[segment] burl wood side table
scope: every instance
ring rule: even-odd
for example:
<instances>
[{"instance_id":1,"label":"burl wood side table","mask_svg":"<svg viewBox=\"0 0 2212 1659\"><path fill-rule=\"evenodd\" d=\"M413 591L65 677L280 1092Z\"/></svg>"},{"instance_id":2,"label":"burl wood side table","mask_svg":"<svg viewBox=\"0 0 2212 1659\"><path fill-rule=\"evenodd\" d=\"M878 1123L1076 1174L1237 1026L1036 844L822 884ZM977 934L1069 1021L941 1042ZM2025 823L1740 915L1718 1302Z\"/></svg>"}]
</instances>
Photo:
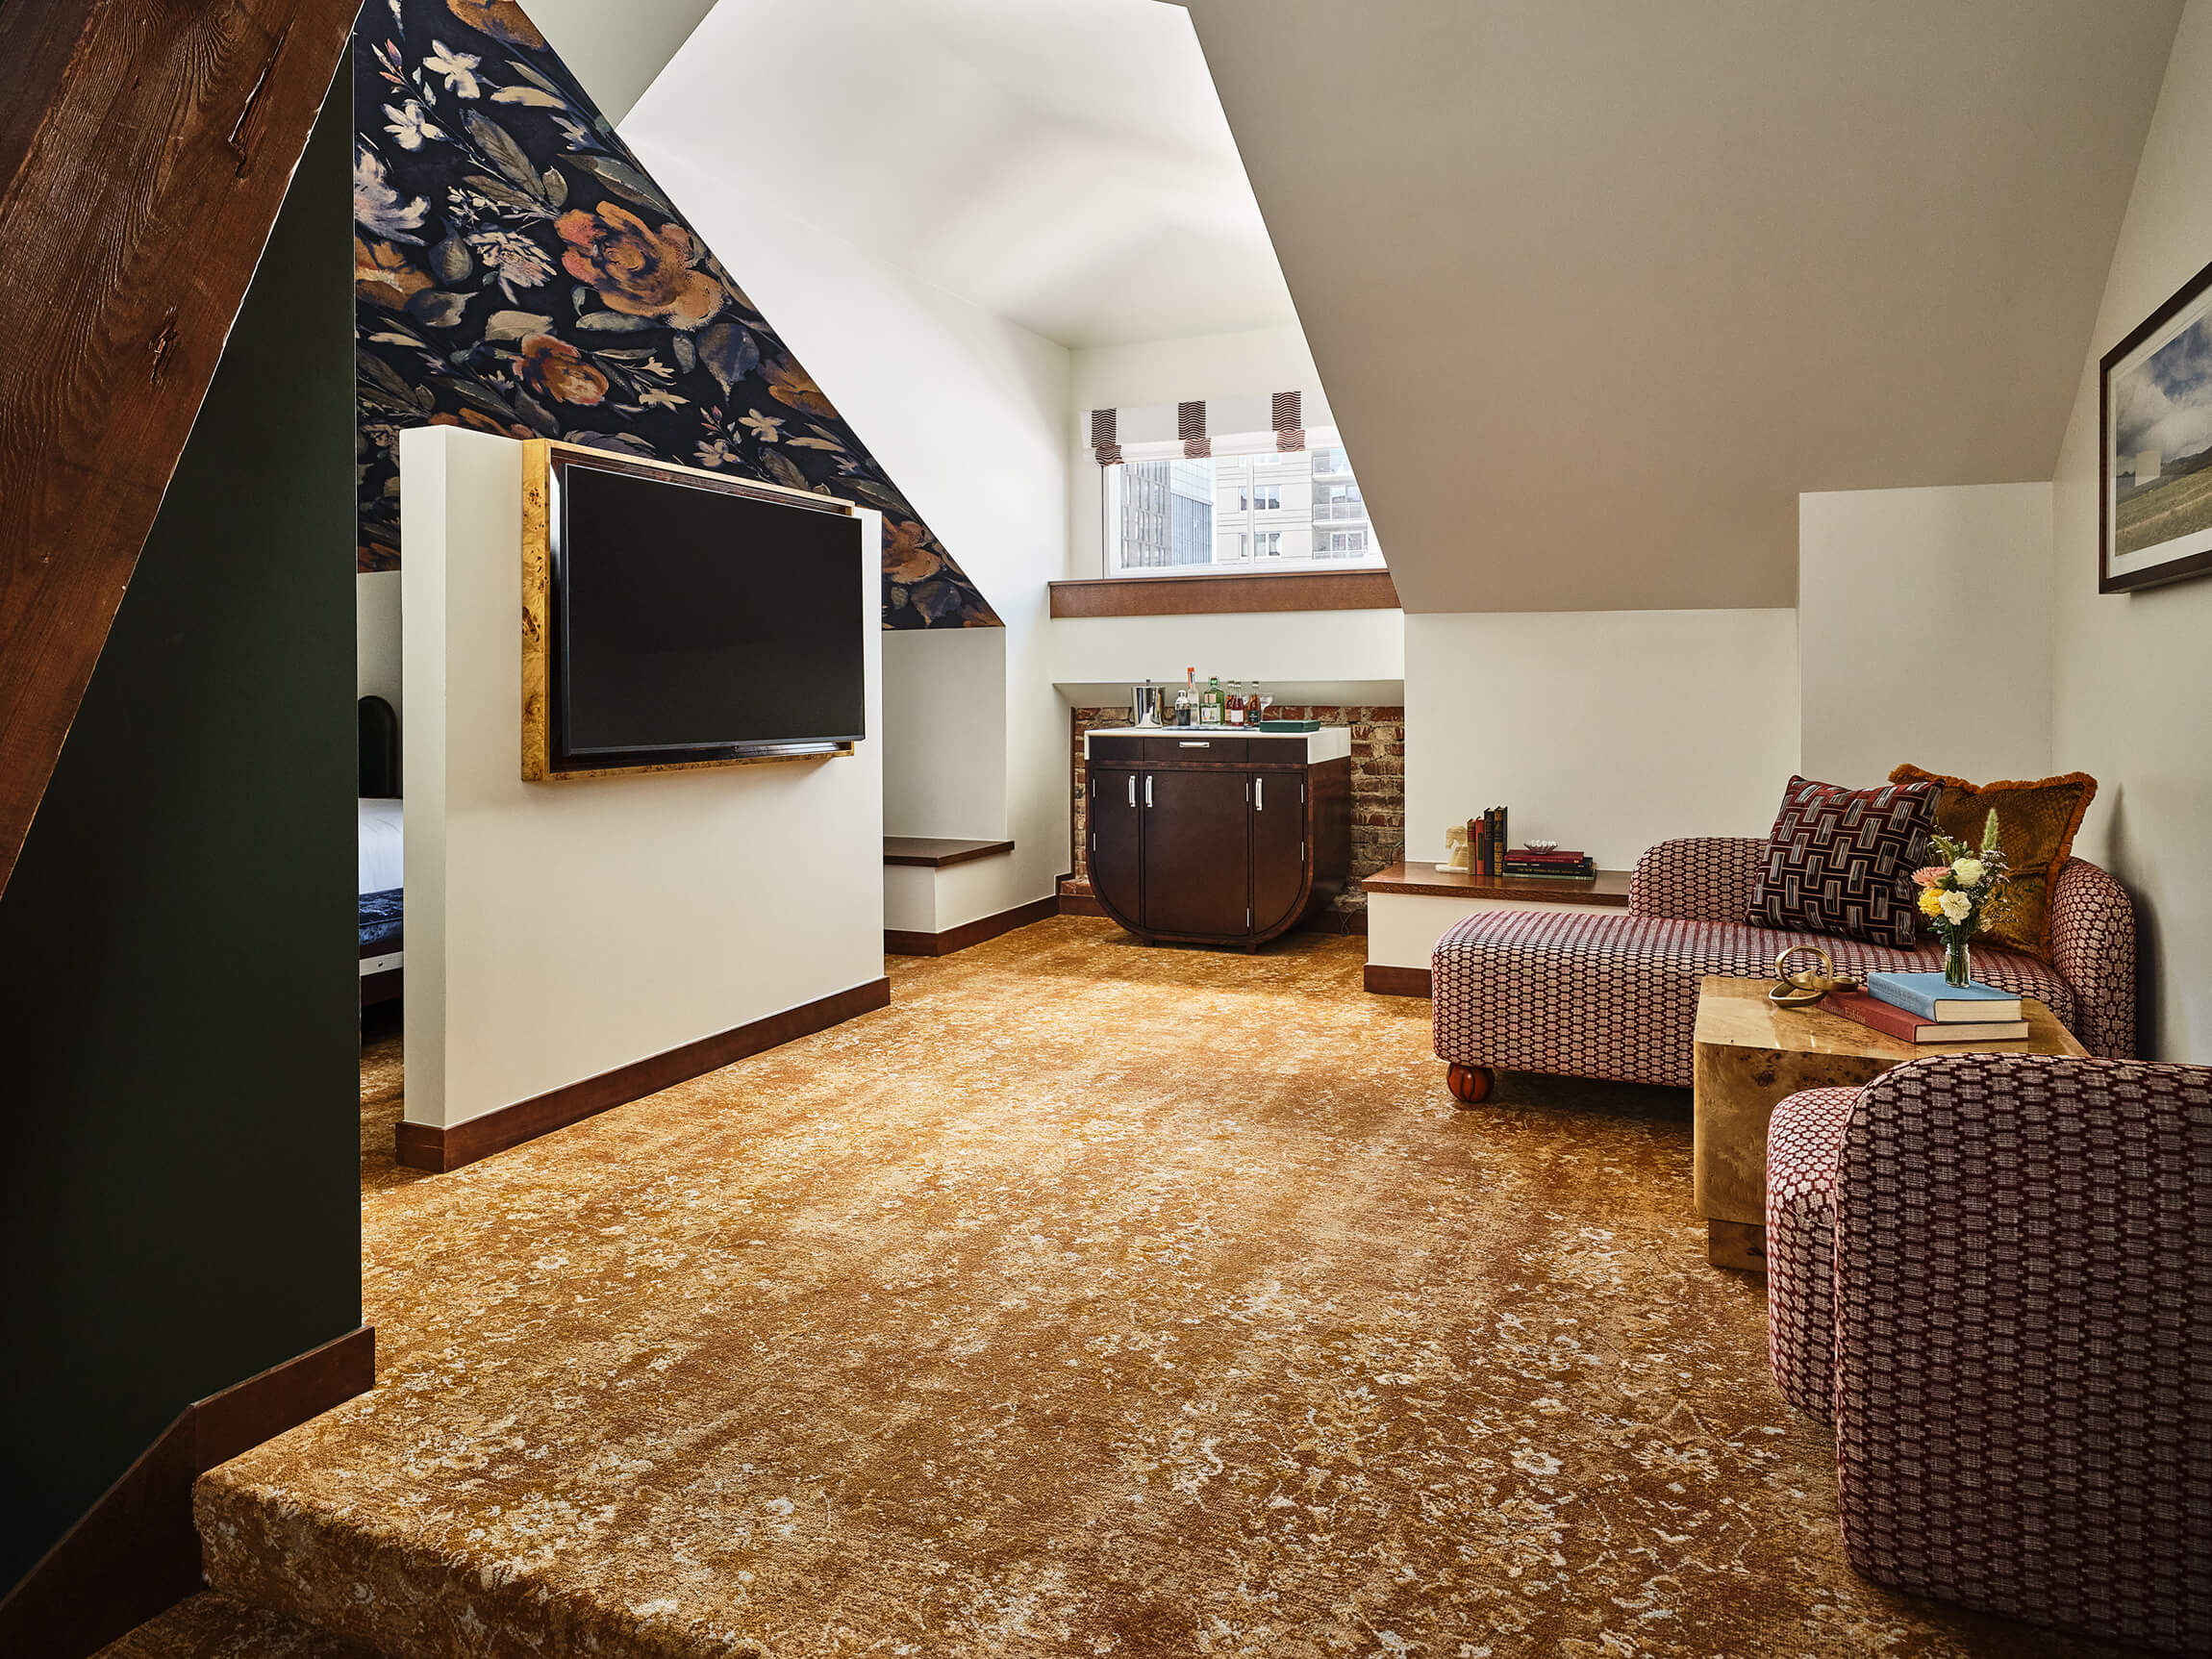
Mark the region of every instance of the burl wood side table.
<instances>
[{"instance_id":1,"label":"burl wood side table","mask_svg":"<svg viewBox=\"0 0 2212 1659\"><path fill-rule=\"evenodd\" d=\"M1805 1089L1861 1086L1902 1063L1940 1054L1978 1053L2088 1057L2085 1049L2041 1001L2023 999L2030 1033L2025 1040L1989 1043L1913 1045L1820 1008L1783 1009L1766 1000L1774 979L1702 978L1694 1038L1695 1194L1697 1212L1708 1220L1708 1258L1714 1266L1762 1273L1766 1270L1765 1210L1767 1130L1772 1110L1783 1099Z\"/></svg>"}]
</instances>

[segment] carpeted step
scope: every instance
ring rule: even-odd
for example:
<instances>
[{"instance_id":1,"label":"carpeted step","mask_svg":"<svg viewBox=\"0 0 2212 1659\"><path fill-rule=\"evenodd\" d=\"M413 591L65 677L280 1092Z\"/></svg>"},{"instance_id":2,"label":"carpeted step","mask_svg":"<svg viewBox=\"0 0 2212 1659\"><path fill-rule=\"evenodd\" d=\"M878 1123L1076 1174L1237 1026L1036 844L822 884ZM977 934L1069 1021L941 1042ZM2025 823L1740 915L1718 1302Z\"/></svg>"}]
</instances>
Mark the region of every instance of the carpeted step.
<instances>
[{"instance_id":1,"label":"carpeted step","mask_svg":"<svg viewBox=\"0 0 2212 1659\"><path fill-rule=\"evenodd\" d=\"M376 1649L357 1640L334 1635L310 1623L264 1607L253 1606L215 1592L204 1592L181 1602L102 1649L93 1659L385 1659Z\"/></svg>"},{"instance_id":2,"label":"carpeted step","mask_svg":"<svg viewBox=\"0 0 2212 1659\"><path fill-rule=\"evenodd\" d=\"M622 1606L560 1581L555 1571L495 1563L469 1548L460 1527L442 1536L418 1514L398 1526L364 1514L302 1504L233 1471L205 1475L195 1488L195 1513L210 1582L235 1604L280 1609L289 1629L344 1628L373 1648L269 1647L264 1659L547 1659L548 1655L588 1655L600 1659L767 1659L767 1650L731 1629L710 1629L675 1617L670 1606ZM230 1653L232 1649L154 1647L128 1651L125 1659L183 1659L183 1654ZM239 1653L264 1659L263 1648L241 1646Z\"/></svg>"}]
</instances>

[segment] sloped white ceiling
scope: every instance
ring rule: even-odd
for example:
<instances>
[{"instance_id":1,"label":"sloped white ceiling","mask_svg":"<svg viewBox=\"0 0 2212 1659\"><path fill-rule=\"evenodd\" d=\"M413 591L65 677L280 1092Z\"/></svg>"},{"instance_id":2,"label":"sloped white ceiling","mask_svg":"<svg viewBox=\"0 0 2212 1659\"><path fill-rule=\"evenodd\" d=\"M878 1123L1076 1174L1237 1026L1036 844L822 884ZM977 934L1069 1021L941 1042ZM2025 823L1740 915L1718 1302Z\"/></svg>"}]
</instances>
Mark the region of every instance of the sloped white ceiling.
<instances>
[{"instance_id":1,"label":"sloped white ceiling","mask_svg":"<svg viewBox=\"0 0 2212 1659\"><path fill-rule=\"evenodd\" d=\"M1137 0L720 0L641 100L637 115L656 146L741 182L746 198L828 232L1062 344L1080 346L1260 328L1294 321L1295 315L1188 17L1180 7Z\"/></svg>"},{"instance_id":2,"label":"sloped white ceiling","mask_svg":"<svg viewBox=\"0 0 2212 1659\"><path fill-rule=\"evenodd\" d=\"M1190 12L1409 611L1764 606L1793 603L1798 491L2049 478L2180 3L2176 0L1192 0Z\"/></svg>"},{"instance_id":3,"label":"sloped white ceiling","mask_svg":"<svg viewBox=\"0 0 2212 1659\"><path fill-rule=\"evenodd\" d=\"M713 7L716 0L526 0L524 10L607 118L616 126Z\"/></svg>"}]
</instances>

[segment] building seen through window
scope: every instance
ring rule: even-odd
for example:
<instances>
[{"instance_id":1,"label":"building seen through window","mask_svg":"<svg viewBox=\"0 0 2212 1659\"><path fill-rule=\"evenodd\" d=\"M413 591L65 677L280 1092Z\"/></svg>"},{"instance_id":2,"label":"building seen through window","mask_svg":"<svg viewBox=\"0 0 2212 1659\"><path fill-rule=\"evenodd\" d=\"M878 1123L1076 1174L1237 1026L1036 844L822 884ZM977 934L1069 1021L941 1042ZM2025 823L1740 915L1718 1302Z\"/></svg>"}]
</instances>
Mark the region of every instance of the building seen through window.
<instances>
[{"instance_id":1,"label":"building seen through window","mask_svg":"<svg viewBox=\"0 0 2212 1659\"><path fill-rule=\"evenodd\" d=\"M1362 494L1342 447L1329 444L1310 450L1206 458L1130 462L1103 468L1106 545L1110 574L1195 567L1247 569L1297 567L1320 564L1374 566L1382 563Z\"/></svg>"}]
</instances>

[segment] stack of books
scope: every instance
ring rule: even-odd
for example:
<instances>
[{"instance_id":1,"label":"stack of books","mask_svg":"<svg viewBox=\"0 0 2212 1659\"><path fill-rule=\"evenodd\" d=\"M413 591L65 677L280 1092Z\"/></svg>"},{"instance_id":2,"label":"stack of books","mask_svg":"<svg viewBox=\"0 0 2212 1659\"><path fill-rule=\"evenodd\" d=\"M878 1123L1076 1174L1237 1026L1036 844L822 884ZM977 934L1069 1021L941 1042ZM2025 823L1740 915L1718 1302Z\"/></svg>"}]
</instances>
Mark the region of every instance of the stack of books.
<instances>
[{"instance_id":1,"label":"stack of books","mask_svg":"<svg viewBox=\"0 0 2212 1659\"><path fill-rule=\"evenodd\" d=\"M1491 808L1469 823L1470 874L1479 877L1510 876L1586 880L1596 875L1593 860L1581 850L1513 848L1509 843L1507 808Z\"/></svg>"},{"instance_id":2,"label":"stack of books","mask_svg":"<svg viewBox=\"0 0 2212 1659\"><path fill-rule=\"evenodd\" d=\"M1562 850L1536 851L1522 848L1507 850L1503 857L1502 873L1511 876L1588 880L1595 875L1595 863L1585 852Z\"/></svg>"},{"instance_id":3,"label":"stack of books","mask_svg":"<svg viewBox=\"0 0 2212 1659\"><path fill-rule=\"evenodd\" d=\"M1949 987L1941 971L1871 973L1864 992L1833 992L1821 1003L1822 1008L1911 1043L1987 1043L2024 1040L2029 1032L2020 996L1975 982L1964 987Z\"/></svg>"}]
</instances>

